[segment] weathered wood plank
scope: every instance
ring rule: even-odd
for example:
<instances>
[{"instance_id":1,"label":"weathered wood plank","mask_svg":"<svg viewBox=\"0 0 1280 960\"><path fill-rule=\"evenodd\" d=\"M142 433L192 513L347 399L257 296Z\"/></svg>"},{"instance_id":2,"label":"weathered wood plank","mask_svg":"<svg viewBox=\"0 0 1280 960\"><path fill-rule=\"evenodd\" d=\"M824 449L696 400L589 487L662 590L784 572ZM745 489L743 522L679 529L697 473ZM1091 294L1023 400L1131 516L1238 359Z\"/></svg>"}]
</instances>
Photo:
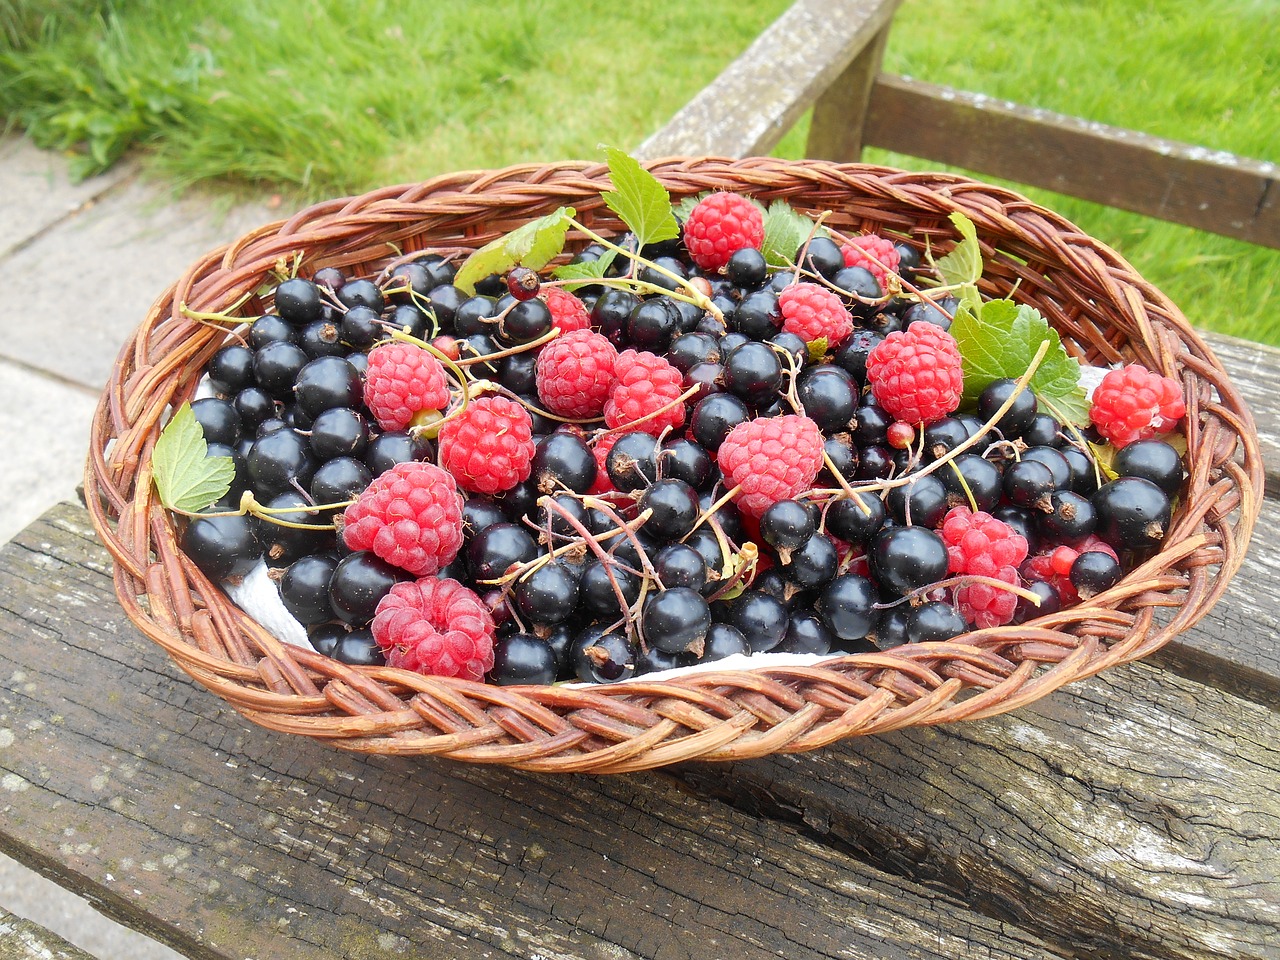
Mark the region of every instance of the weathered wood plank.
<instances>
[{"instance_id":1,"label":"weathered wood plank","mask_svg":"<svg viewBox=\"0 0 1280 960\"><path fill-rule=\"evenodd\" d=\"M608 942L647 957L712 943L728 955L839 956L871 948L877 956L951 955L956 932L1018 956L1039 954L1038 936L1079 956L1264 957L1280 916L1280 881L1274 869L1280 810L1273 786L1280 763L1280 718L1267 709L1145 664L1110 672L1003 718L853 741L817 753L729 766L689 766L676 771L696 792L682 797L665 776L551 778L426 761L363 760L249 727L174 671L113 609L102 552L90 541L83 512L64 506L1 551L0 677L7 674L0 723L15 739L0 755L7 788L3 845L105 905L110 913L182 948L222 957L250 928L282 930L292 956L344 937L356 944L371 917L388 936L445 944L460 957L495 949L593 957ZM758 820L706 803L707 792L767 816ZM49 830L50 816L74 835ZM991 917L1019 920L994 930ZM50 696L66 698L48 717Z\"/></svg>"},{"instance_id":2,"label":"weathered wood plank","mask_svg":"<svg viewBox=\"0 0 1280 960\"><path fill-rule=\"evenodd\" d=\"M968 169L1274 248L1280 248L1280 168L1276 163L1242 157L964 91L883 74L875 82L862 140L866 144Z\"/></svg>"},{"instance_id":3,"label":"weathered wood plank","mask_svg":"<svg viewBox=\"0 0 1280 960\"><path fill-rule=\"evenodd\" d=\"M667 125L643 142L636 150L638 157L651 159L668 156L742 156L767 154L823 92L841 75L860 52L888 27L900 0L797 0L707 87L697 94Z\"/></svg>"},{"instance_id":4,"label":"weathered wood plank","mask_svg":"<svg viewBox=\"0 0 1280 960\"><path fill-rule=\"evenodd\" d=\"M709 790L764 816L788 813L822 837L926 884L934 885L1071 948L1079 957L1273 958L1280 919L1280 801L1274 789L1280 766L1280 720L1273 711L1141 663L1074 685L1013 714L984 721L848 741L802 759L777 757L729 768L703 763L679 771L695 789Z\"/></svg>"},{"instance_id":5,"label":"weathered wood plank","mask_svg":"<svg viewBox=\"0 0 1280 960\"><path fill-rule=\"evenodd\" d=\"M0 960L94 960L92 955L80 949L59 936L31 921L11 914L0 908Z\"/></svg>"},{"instance_id":6,"label":"weathered wood plank","mask_svg":"<svg viewBox=\"0 0 1280 960\"><path fill-rule=\"evenodd\" d=\"M806 158L840 160L860 158L863 147L863 132L873 86L880 71L890 28L887 24L815 101L805 151Z\"/></svg>"},{"instance_id":7,"label":"weathered wood plank","mask_svg":"<svg viewBox=\"0 0 1280 960\"><path fill-rule=\"evenodd\" d=\"M1280 497L1280 407L1275 400L1280 394L1280 349L1238 338L1206 333L1205 339L1230 375L1232 382L1251 409L1258 431L1258 436L1266 471L1266 490L1269 497Z\"/></svg>"},{"instance_id":8,"label":"weathered wood plank","mask_svg":"<svg viewBox=\"0 0 1280 960\"><path fill-rule=\"evenodd\" d=\"M647 958L991 957L1048 960L1057 954L1014 925L973 911L953 898L881 871L793 829L691 794L671 777L653 774L611 778L533 776L505 769L336 753L311 741L254 728L184 677L122 618L111 597L104 553L91 538L83 511L65 505L0 551L0 847L98 904L106 913L197 958L389 957L393 956Z\"/></svg>"}]
</instances>

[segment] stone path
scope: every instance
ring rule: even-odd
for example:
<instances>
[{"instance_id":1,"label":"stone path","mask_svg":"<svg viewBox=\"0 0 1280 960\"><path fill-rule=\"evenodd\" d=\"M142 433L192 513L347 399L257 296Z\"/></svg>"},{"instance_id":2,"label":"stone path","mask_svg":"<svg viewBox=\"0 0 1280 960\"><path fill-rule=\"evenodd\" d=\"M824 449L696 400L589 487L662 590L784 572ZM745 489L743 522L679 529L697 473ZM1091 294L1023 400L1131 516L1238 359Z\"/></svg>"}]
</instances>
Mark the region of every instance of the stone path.
<instances>
[{"instance_id":1,"label":"stone path","mask_svg":"<svg viewBox=\"0 0 1280 960\"><path fill-rule=\"evenodd\" d=\"M0 276L9 309L0 342L0 544L8 540L56 502L73 497L83 473L91 416L122 344L155 299L200 254L280 215L261 202L235 205L211 196L175 200L165 187L145 180L136 164L122 163L103 175L76 185L70 182L65 161L15 136L0 137ZM36 921L102 960L172 960L179 955L155 942L109 922L84 902L4 856L0 856L0 908Z\"/></svg>"}]
</instances>

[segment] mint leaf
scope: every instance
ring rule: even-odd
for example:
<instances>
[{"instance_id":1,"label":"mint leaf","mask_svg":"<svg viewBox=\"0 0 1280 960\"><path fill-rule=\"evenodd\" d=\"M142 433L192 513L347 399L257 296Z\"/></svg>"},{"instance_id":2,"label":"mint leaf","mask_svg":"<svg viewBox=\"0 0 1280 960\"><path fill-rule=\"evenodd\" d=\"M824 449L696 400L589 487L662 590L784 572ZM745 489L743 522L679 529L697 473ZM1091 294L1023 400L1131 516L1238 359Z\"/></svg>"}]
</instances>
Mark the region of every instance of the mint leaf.
<instances>
[{"instance_id":1,"label":"mint leaf","mask_svg":"<svg viewBox=\"0 0 1280 960\"><path fill-rule=\"evenodd\" d=\"M207 446L201 426L194 416L189 403L184 403L163 430L155 445L152 455L153 476L162 504L170 510L187 513L199 512L226 494L236 474L232 457L207 456Z\"/></svg>"},{"instance_id":2,"label":"mint leaf","mask_svg":"<svg viewBox=\"0 0 1280 960\"><path fill-rule=\"evenodd\" d=\"M566 283L565 290L573 291L587 285L592 281L602 279L617 255L617 250L607 249L598 259L567 263L554 269L552 274L558 279L568 281L580 280L584 283Z\"/></svg>"},{"instance_id":3,"label":"mint leaf","mask_svg":"<svg viewBox=\"0 0 1280 960\"><path fill-rule=\"evenodd\" d=\"M779 267L784 267L792 265L799 250L812 233L821 236L826 236L828 232L819 227L815 233L814 221L794 209L785 200L775 199L764 212L764 236L762 251L768 264Z\"/></svg>"},{"instance_id":4,"label":"mint leaf","mask_svg":"<svg viewBox=\"0 0 1280 960\"><path fill-rule=\"evenodd\" d=\"M576 212L573 207L561 207L552 213L524 224L476 251L463 263L454 280L454 285L470 295L474 295L476 282L493 273L504 273L518 264L538 271L563 251L565 237Z\"/></svg>"},{"instance_id":5,"label":"mint leaf","mask_svg":"<svg viewBox=\"0 0 1280 960\"><path fill-rule=\"evenodd\" d=\"M639 247L677 237L679 229L672 207L669 193L650 172L644 169L637 160L618 148L608 147L605 152L614 190L601 193L607 206L618 215L637 238Z\"/></svg>"},{"instance_id":6,"label":"mint leaf","mask_svg":"<svg viewBox=\"0 0 1280 960\"><path fill-rule=\"evenodd\" d=\"M944 285L976 284L981 277L983 269L980 246L973 223L963 214L957 211L952 213L949 218L963 239L946 255L935 262L930 254L929 259Z\"/></svg>"},{"instance_id":7,"label":"mint leaf","mask_svg":"<svg viewBox=\"0 0 1280 960\"><path fill-rule=\"evenodd\" d=\"M974 402L983 389L995 379L1019 378L1026 372L1035 353L1047 339L1050 347L1029 384L1037 397L1056 417L1078 425L1087 425L1089 406L1079 382L1079 363L1066 352L1059 336L1035 308L1005 299L988 301L976 312L966 308L958 311L950 329L958 344L963 362L965 400Z\"/></svg>"}]
</instances>

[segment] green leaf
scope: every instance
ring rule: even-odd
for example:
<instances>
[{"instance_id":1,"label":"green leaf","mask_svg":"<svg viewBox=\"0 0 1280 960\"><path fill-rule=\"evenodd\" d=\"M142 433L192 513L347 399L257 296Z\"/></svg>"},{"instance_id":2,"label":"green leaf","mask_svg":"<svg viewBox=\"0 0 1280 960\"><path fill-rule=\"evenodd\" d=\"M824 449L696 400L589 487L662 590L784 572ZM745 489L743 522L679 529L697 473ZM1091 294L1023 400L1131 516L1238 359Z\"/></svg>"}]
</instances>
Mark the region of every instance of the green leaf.
<instances>
[{"instance_id":1,"label":"green leaf","mask_svg":"<svg viewBox=\"0 0 1280 960\"><path fill-rule=\"evenodd\" d=\"M824 236L828 233L820 228L815 232L813 220L795 210L785 200L777 199L772 202L764 213L764 236L762 251L768 264L779 267L785 267L794 264L797 252L811 234Z\"/></svg>"},{"instance_id":2,"label":"green leaf","mask_svg":"<svg viewBox=\"0 0 1280 960\"><path fill-rule=\"evenodd\" d=\"M637 160L616 147L608 147L605 152L614 190L601 193L607 206L617 214L637 238L639 247L676 237L680 229L673 212L669 193L651 173L643 168Z\"/></svg>"},{"instance_id":3,"label":"green leaf","mask_svg":"<svg viewBox=\"0 0 1280 960\"><path fill-rule=\"evenodd\" d=\"M505 273L518 264L538 271L563 251L566 235L576 211L571 207L562 207L550 214L528 222L474 252L463 264L454 280L454 285L470 295L474 295L476 282L493 273Z\"/></svg>"},{"instance_id":4,"label":"green leaf","mask_svg":"<svg viewBox=\"0 0 1280 960\"><path fill-rule=\"evenodd\" d=\"M981 250L973 223L963 214L957 211L952 213L949 218L956 227L962 238L960 243L955 246L950 253L935 262L929 257L944 285L976 284L982 275L982 265Z\"/></svg>"},{"instance_id":5,"label":"green leaf","mask_svg":"<svg viewBox=\"0 0 1280 960\"><path fill-rule=\"evenodd\" d=\"M583 286L589 285L591 281L602 279L617 255L617 250L607 249L598 259L567 263L554 269L553 274L557 279L569 281L580 280L584 283L569 283L564 287L571 292Z\"/></svg>"},{"instance_id":6,"label":"green leaf","mask_svg":"<svg viewBox=\"0 0 1280 960\"><path fill-rule=\"evenodd\" d=\"M682 198L680 202L674 208L674 212L682 222L687 220L693 209L704 199L710 195L711 191L704 191L694 195L688 195Z\"/></svg>"},{"instance_id":7,"label":"green leaf","mask_svg":"<svg viewBox=\"0 0 1280 960\"><path fill-rule=\"evenodd\" d=\"M829 342L827 337L819 337L807 344L808 355L810 362L816 364L820 362L827 351L829 346Z\"/></svg>"},{"instance_id":8,"label":"green leaf","mask_svg":"<svg viewBox=\"0 0 1280 960\"><path fill-rule=\"evenodd\" d=\"M963 360L965 400L973 402L987 385L999 378L1021 378L1042 343L1049 341L1050 347L1030 382L1030 387L1042 403L1061 419L1079 425L1087 425L1089 405L1079 381L1079 363L1067 354L1059 336L1035 308L1008 300L993 300L984 303L976 314L968 308L957 311L950 330L958 344Z\"/></svg>"},{"instance_id":9,"label":"green leaf","mask_svg":"<svg viewBox=\"0 0 1280 960\"><path fill-rule=\"evenodd\" d=\"M187 513L199 512L226 495L236 474L232 457L207 455L207 446L200 423L196 420L189 404L184 403L163 430L155 445L152 456L153 476L162 504L169 509Z\"/></svg>"}]
</instances>

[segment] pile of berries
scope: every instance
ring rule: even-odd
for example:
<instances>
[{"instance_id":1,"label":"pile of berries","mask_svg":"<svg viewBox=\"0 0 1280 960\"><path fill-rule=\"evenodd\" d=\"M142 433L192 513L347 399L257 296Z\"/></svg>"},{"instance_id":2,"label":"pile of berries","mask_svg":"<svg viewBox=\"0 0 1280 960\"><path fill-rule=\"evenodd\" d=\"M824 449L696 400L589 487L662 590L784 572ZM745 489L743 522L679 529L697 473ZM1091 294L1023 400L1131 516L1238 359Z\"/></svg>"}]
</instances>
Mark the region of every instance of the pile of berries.
<instances>
[{"instance_id":1,"label":"pile of berries","mask_svg":"<svg viewBox=\"0 0 1280 960\"><path fill-rule=\"evenodd\" d=\"M500 683L602 682L742 654L855 652L953 638L970 630L1017 623L1096 596L1161 545L1184 474L1180 453L1165 437L1185 414L1180 385L1134 364L1109 374L1094 394L1090 429L1063 426L1013 379L995 381L965 410L962 358L949 328L957 301L920 292L923 268L916 244L878 236L810 236L786 269L766 264L760 208L734 193L716 193L696 204L674 239L635 250L634 237L615 238L624 251L599 280L569 285L520 266L461 290L454 261L434 253L407 258L372 278L326 268L278 284L271 311L241 328L206 366L211 395L192 404L212 455L234 457L237 477L226 497L183 527L183 549L212 580L234 580L265 559L286 606L319 651L341 660ZM579 264L607 256L596 243L575 254ZM246 491L261 508L236 515Z\"/></svg>"}]
</instances>

